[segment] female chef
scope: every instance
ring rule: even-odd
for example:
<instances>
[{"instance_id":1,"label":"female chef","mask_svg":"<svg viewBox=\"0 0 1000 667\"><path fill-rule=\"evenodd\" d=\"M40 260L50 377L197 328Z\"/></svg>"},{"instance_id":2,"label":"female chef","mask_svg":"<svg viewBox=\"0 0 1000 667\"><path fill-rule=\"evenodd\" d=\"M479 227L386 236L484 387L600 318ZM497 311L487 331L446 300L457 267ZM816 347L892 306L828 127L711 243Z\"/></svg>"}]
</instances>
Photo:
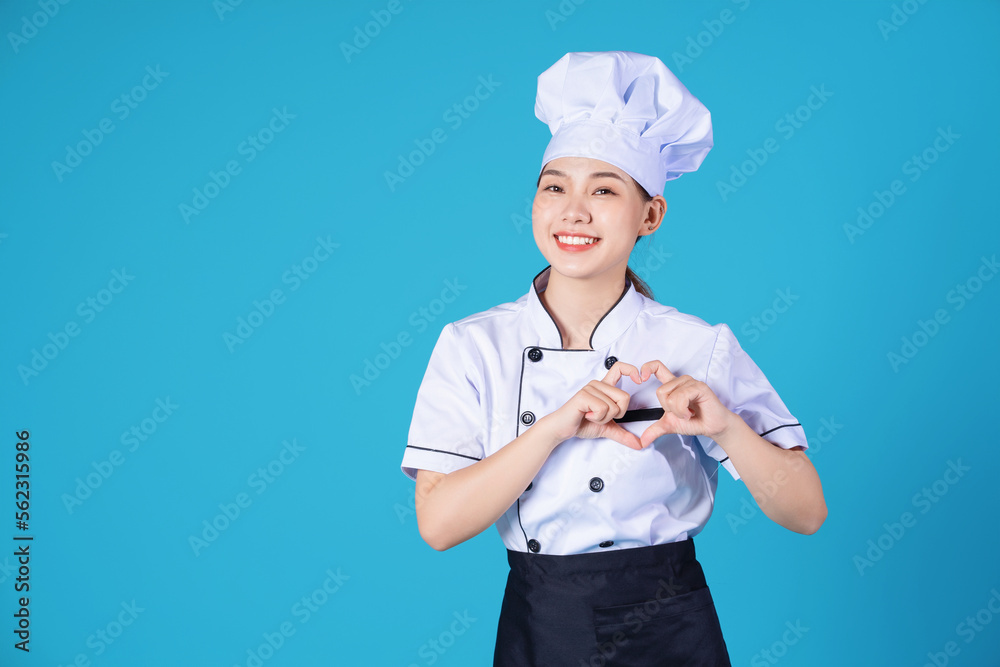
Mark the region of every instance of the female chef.
<instances>
[{"instance_id":1,"label":"female chef","mask_svg":"<svg viewBox=\"0 0 1000 667\"><path fill-rule=\"evenodd\" d=\"M550 265L536 275L526 295L443 327L418 393L401 469L415 481L419 532L430 546L443 551L495 524L507 548L510 569L498 626L494 664L507 666L654 665L730 665L716 609L692 543L711 515L720 465L747 485L766 516L791 530L810 535L825 521L826 508L818 475L806 456L805 432L725 324L714 325L657 302L627 265L635 243L658 229L666 209L664 183L697 169L713 144L710 113L657 58L630 52L568 53L539 77L535 113L554 133L545 151L532 211L533 238Z\"/></svg>"}]
</instances>

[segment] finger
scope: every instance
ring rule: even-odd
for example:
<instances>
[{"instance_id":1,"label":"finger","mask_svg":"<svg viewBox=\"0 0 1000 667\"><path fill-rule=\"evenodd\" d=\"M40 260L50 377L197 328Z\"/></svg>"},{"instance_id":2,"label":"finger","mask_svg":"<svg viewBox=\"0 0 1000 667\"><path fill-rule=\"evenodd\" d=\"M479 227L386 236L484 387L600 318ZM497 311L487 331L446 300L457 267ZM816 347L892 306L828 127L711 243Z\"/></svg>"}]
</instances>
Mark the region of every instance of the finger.
<instances>
[{"instance_id":1,"label":"finger","mask_svg":"<svg viewBox=\"0 0 1000 667\"><path fill-rule=\"evenodd\" d=\"M675 377L665 365L657 359L644 363L641 369L641 376L643 381L648 380L651 375L655 375L660 382L664 384Z\"/></svg>"},{"instance_id":2,"label":"finger","mask_svg":"<svg viewBox=\"0 0 1000 667\"><path fill-rule=\"evenodd\" d=\"M675 415L680 419L687 420L695 414L690 407L691 403L697 396L697 389L687 384L682 384L669 391L666 396L660 397L658 391L658 398L666 411Z\"/></svg>"},{"instance_id":3,"label":"finger","mask_svg":"<svg viewBox=\"0 0 1000 667\"><path fill-rule=\"evenodd\" d=\"M640 438L640 442L643 449L652 444L656 439L663 435L673 433L661 419L650 425L642 434Z\"/></svg>"},{"instance_id":4,"label":"finger","mask_svg":"<svg viewBox=\"0 0 1000 667\"><path fill-rule=\"evenodd\" d=\"M635 450L642 450L643 446L640 440L636 435L625 429L615 422L609 422L603 437L608 438Z\"/></svg>"},{"instance_id":5,"label":"finger","mask_svg":"<svg viewBox=\"0 0 1000 667\"><path fill-rule=\"evenodd\" d=\"M602 381L593 381L586 385L593 390L606 396L616 404L617 412L613 415L615 418L623 416L628 409L631 398L630 394L624 390L614 386L606 384Z\"/></svg>"},{"instance_id":6,"label":"finger","mask_svg":"<svg viewBox=\"0 0 1000 667\"><path fill-rule=\"evenodd\" d=\"M614 363L602 381L607 384L613 385L617 385L618 381L624 376L628 376L639 385L643 381L639 370L634 365L619 361Z\"/></svg>"},{"instance_id":7,"label":"finger","mask_svg":"<svg viewBox=\"0 0 1000 667\"><path fill-rule=\"evenodd\" d=\"M588 384L584 387L582 391L587 411L584 416L588 421L592 421L598 423L604 423L613 418L618 409L618 404L606 394L598 389Z\"/></svg>"},{"instance_id":8,"label":"finger","mask_svg":"<svg viewBox=\"0 0 1000 667\"><path fill-rule=\"evenodd\" d=\"M702 389L705 385L695 380L689 376L682 376L683 382L679 384L673 393L677 395L677 407L681 411L677 414L686 420L696 415L692 406L697 406L702 395Z\"/></svg>"},{"instance_id":9,"label":"finger","mask_svg":"<svg viewBox=\"0 0 1000 667\"><path fill-rule=\"evenodd\" d=\"M669 379L665 382L657 389L657 393L664 392L668 394L673 392L693 379L689 376L684 375L680 376L676 376L671 379Z\"/></svg>"},{"instance_id":10,"label":"finger","mask_svg":"<svg viewBox=\"0 0 1000 667\"><path fill-rule=\"evenodd\" d=\"M693 380L688 376L682 376L672 380L658 388L656 394L660 403L665 409L675 413L678 417L687 418L689 411L689 404L697 395L697 391L692 392L693 386L689 383Z\"/></svg>"}]
</instances>

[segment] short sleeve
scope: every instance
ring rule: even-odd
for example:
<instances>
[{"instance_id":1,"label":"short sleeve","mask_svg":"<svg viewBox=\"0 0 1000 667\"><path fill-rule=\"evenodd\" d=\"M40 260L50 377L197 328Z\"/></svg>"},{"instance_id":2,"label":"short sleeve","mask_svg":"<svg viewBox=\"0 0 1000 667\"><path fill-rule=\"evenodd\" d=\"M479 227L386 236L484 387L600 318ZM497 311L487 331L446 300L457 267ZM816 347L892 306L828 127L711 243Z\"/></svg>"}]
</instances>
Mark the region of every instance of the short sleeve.
<instances>
[{"instance_id":1,"label":"short sleeve","mask_svg":"<svg viewBox=\"0 0 1000 667\"><path fill-rule=\"evenodd\" d=\"M467 467L484 457L484 419L480 394L482 379L481 364L467 342L463 341L453 322L444 327L434 348L417 394L401 469L410 479L415 479L417 469L448 473Z\"/></svg>"},{"instance_id":2,"label":"short sleeve","mask_svg":"<svg viewBox=\"0 0 1000 667\"><path fill-rule=\"evenodd\" d=\"M808 444L803 427L788 410L761 370L741 347L729 327L722 323L708 368L706 382L724 406L739 416L761 437L784 449L799 447L807 450ZM739 474L720 445L707 436L697 436L707 454L721 463L730 473L734 479L740 479Z\"/></svg>"}]
</instances>

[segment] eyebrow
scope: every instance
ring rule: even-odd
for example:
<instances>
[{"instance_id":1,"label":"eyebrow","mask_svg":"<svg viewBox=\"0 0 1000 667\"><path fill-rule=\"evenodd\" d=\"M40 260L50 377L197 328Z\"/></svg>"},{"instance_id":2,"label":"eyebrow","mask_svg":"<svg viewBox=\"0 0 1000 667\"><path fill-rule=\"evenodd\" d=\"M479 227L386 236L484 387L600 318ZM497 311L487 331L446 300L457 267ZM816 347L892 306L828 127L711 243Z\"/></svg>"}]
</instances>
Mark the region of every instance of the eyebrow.
<instances>
[{"instance_id":1,"label":"eyebrow","mask_svg":"<svg viewBox=\"0 0 1000 667\"><path fill-rule=\"evenodd\" d=\"M613 172L595 172L590 174L590 178L594 179L597 178L614 178L624 182L624 180L617 174ZM541 176L548 175L553 175L559 177L567 177L566 173L553 169L547 169L542 172Z\"/></svg>"}]
</instances>

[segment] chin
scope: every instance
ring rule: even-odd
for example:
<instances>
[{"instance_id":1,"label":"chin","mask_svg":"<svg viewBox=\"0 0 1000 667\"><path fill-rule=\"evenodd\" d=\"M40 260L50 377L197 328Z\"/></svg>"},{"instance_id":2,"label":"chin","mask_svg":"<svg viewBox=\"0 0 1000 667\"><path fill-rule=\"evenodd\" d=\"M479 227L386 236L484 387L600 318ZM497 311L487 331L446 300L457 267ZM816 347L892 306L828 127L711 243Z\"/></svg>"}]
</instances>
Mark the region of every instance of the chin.
<instances>
[{"instance_id":1,"label":"chin","mask_svg":"<svg viewBox=\"0 0 1000 667\"><path fill-rule=\"evenodd\" d=\"M579 264L569 264L562 262L553 263L549 262L552 267L552 271L557 273L565 277L575 279L590 279L595 277L601 273L600 271L595 271L595 268Z\"/></svg>"}]
</instances>

